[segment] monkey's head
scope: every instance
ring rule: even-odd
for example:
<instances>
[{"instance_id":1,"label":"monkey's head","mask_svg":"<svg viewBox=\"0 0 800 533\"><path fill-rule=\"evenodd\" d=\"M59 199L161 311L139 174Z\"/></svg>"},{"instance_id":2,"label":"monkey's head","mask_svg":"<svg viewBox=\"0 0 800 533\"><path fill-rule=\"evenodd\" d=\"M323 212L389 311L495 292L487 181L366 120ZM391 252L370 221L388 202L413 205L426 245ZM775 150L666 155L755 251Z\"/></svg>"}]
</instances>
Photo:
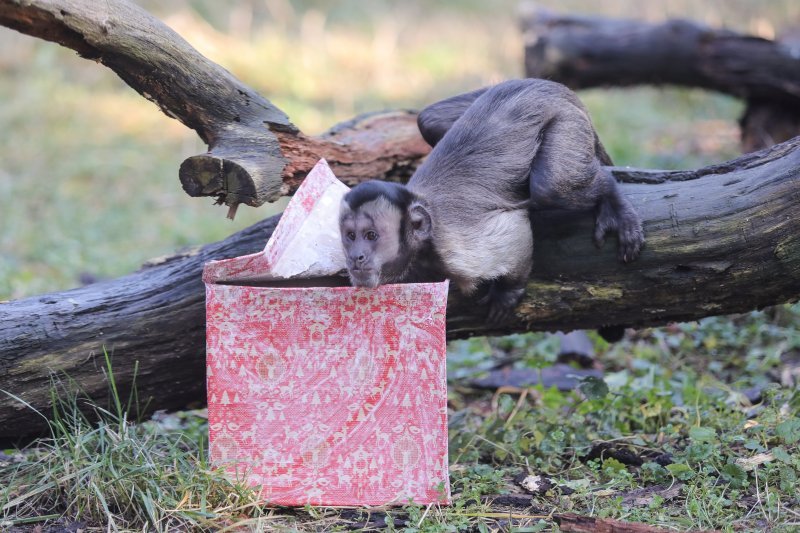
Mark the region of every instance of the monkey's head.
<instances>
[{"instance_id":1,"label":"monkey's head","mask_svg":"<svg viewBox=\"0 0 800 533\"><path fill-rule=\"evenodd\" d=\"M358 185L343 197L340 212L340 231L345 253L347 268L353 286L375 287L381 284L405 281L417 253L429 245L431 238L431 217L416 195L404 186L390 182L370 181Z\"/></svg>"}]
</instances>

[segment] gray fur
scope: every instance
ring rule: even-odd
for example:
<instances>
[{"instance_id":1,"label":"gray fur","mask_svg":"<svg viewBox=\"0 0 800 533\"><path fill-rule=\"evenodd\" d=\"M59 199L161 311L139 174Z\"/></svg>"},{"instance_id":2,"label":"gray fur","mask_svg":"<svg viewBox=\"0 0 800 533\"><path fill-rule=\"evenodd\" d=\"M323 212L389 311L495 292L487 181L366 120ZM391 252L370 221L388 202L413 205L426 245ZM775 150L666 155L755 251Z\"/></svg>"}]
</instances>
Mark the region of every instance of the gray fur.
<instances>
[{"instance_id":1,"label":"gray fur","mask_svg":"<svg viewBox=\"0 0 800 533\"><path fill-rule=\"evenodd\" d=\"M522 297L531 270L533 246L528 209L598 209L595 242L600 246L607 231L618 230L622 260L634 260L644 242L641 221L629 202L619 194L614 178L600 166L611 162L598 138L585 108L572 91L557 83L538 79L513 80L436 103L421 112L418 121L423 137L435 147L406 185L413 194L412 204L429 215L426 239L409 226L410 204L398 220L396 209L380 213L385 206L367 204L350 211L345 197L342 210L342 224L351 227L354 214L363 211L385 228L393 224L399 239L397 248L402 258L385 254L386 247L374 246L373 264L388 260L393 264L379 282L419 280L413 264L425 262L452 280L467 295L486 282L492 282L488 297L490 320L505 320ZM369 249L369 246L343 239L346 251ZM397 262L413 266L397 269ZM365 196L354 191L353 198Z\"/></svg>"}]
</instances>

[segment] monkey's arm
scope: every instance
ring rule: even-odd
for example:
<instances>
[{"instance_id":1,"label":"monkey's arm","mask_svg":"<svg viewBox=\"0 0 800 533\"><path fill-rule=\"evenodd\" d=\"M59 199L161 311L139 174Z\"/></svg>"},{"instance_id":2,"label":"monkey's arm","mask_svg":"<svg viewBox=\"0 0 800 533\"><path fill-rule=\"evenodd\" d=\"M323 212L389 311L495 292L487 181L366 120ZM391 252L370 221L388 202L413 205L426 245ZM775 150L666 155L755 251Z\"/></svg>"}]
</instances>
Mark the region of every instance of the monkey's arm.
<instances>
[{"instance_id":1,"label":"monkey's arm","mask_svg":"<svg viewBox=\"0 0 800 533\"><path fill-rule=\"evenodd\" d=\"M457 95L435 103L423 109L418 116L417 121L420 132L427 143L433 147L438 143L454 123L475 100L489 88L483 88L465 94Z\"/></svg>"}]
</instances>

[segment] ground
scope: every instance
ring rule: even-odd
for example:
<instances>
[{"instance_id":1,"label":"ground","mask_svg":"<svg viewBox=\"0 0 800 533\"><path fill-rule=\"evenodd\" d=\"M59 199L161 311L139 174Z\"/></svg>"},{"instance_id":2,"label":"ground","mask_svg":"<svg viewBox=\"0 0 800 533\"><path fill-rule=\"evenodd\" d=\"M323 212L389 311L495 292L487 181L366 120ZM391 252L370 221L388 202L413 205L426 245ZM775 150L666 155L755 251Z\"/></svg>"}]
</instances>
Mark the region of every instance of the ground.
<instances>
[{"instance_id":1,"label":"ground","mask_svg":"<svg viewBox=\"0 0 800 533\"><path fill-rule=\"evenodd\" d=\"M76 415L78 399L59 391L61 409L53 425L54 436L22 451L8 450L0 463L0 502L10 531L27 531L40 524L42 531L60 531L76 524L88 532L107 528L172 530L176 528L316 531L386 528L405 531L551 531L563 513L646 523L678 529L716 529L724 531L795 531L800 525L800 331L800 304L733 317L721 317L666 328L630 331L622 342L611 345L592 335L604 376L577 380L574 391L542 386L486 390L477 378L500 364L513 369L539 369L557 360L556 337L538 334L452 342L448 352L450 459L453 506L407 506L391 510L263 509L248 489L231 484L206 466L207 424L203 410L160 415L143 424L130 424L123 415L130 400L116 398L112 381L110 405L96 408L105 412L101 426L93 427ZM69 383L56 383L56 391L69 390Z\"/></svg>"}]
</instances>

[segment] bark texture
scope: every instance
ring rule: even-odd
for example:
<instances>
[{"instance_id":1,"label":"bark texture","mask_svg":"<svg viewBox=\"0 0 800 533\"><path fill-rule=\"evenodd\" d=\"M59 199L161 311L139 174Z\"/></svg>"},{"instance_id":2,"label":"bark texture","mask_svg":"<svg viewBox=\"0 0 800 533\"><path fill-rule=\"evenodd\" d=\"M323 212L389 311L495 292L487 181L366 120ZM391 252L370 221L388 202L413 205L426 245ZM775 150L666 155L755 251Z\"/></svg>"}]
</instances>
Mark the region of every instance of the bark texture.
<instances>
[{"instance_id":1,"label":"bark texture","mask_svg":"<svg viewBox=\"0 0 800 533\"><path fill-rule=\"evenodd\" d=\"M523 304L519 307L517 318L498 329L488 330L480 307L453 292L448 311L448 337L455 338L478 334L599 327L610 324L650 325L743 311L800 298L800 138L758 153L701 170L668 172L614 168L623 190L643 216L648 240L640 259L628 265L617 262L614 238L598 251L592 244L593 215L539 213L534 217L535 266ZM222 241L150 264L129 276L73 290L0 304L0 390L8 391L41 410L47 410L49 379L52 372L69 374L89 396L102 400L108 391L103 370L103 348L112 353L116 380L124 395L130 389L135 363L139 361L138 395L149 410L178 408L204 401L204 288L199 277L205 261L253 253L262 248L278 221L275 216ZM12 397L0 394L0 439L41 433L46 423Z\"/></svg>"},{"instance_id":2,"label":"bark texture","mask_svg":"<svg viewBox=\"0 0 800 533\"><path fill-rule=\"evenodd\" d=\"M317 138L304 136L280 109L221 67L203 56L173 30L139 7L125 0L0 0L0 25L74 49L83 57L104 64L144 97L154 102L167 115L194 129L208 146L208 152L190 157L180 165L179 176L184 189L190 196L211 196L229 207L228 216L233 218L239 204L258 206L292 192L320 157L326 157L336 173L344 180L384 177L398 179L406 176L409 166L430 150L417 131L414 114L406 112L388 113L358 120L364 130L345 128L348 138L335 131ZM368 130L376 128L385 137L379 140Z\"/></svg>"},{"instance_id":3,"label":"bark texture","mask_svg":"<svg viewBox=\"0 0 800 533\"><path fill-rule=\"evenodd\" d=\"M670 20L656 24L633 20L557 15L539 9L525 15L522 22L526 38L526 76L554 79L576 89L608 85L619 86L642 84L670 84L711 89L742 98L760 98L800 105L800 56L790 47L774 41L721 29L715 29L685 20Z\"/></svg>"}]
</instances>

